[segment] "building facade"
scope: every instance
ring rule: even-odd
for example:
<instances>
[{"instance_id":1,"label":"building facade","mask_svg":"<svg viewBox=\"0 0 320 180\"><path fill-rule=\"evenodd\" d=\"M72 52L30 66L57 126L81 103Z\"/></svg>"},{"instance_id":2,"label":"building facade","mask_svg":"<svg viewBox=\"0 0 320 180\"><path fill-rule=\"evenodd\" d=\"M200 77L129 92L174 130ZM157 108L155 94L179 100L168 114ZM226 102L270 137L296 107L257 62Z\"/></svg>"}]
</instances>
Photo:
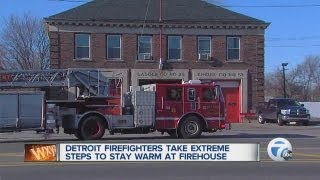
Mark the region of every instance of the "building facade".
<instances>
[{"instance_id":1,"label":"building facade","mask_svg":"<svg viewBox=\"0 0 320 180\"><path fill-rule=\"evenodd\" d=\"M96 0L73 9L46 18L46 22L50 41L50 58L51 68L98 68L113 72L123 78L123 91L128 91L130 86L134 86L152 83L179 83L193 79L212 80L220 84L224 91L229 121L238 123L240 112L248 112L253 110L264 102L264 34L268 24L263 21L233 12L201 0L163 0L161 5L159 0ZM71 93L68 98L73 98Z\"/></svg>"}]
</instances>

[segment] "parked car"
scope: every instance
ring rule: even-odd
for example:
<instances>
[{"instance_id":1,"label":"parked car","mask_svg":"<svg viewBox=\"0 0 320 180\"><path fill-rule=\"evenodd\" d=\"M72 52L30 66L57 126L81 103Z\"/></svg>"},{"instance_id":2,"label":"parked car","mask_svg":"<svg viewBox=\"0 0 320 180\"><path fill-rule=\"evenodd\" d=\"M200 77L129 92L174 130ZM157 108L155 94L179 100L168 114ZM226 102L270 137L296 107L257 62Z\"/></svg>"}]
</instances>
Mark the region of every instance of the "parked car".
<instances>
[{"instance_id":1,"label":"parked car","mask_svg":"<svg viewBox=\"0 0 320 180\"><path fill-rule=\"evenodd\" d=\"M309 123L310 119L310 115L309 110L304 107L304 104L301 104L297 101L293 99L283 98L277 98L275 99L270 99L268 103L264 107L260 108L258 108L256 112L257 112L258 120L260 124L264 124L267 121L275 121L277 122L279 126L290 123L292 122L301 124L307 126Z\"/></svg>"}]
</instances>

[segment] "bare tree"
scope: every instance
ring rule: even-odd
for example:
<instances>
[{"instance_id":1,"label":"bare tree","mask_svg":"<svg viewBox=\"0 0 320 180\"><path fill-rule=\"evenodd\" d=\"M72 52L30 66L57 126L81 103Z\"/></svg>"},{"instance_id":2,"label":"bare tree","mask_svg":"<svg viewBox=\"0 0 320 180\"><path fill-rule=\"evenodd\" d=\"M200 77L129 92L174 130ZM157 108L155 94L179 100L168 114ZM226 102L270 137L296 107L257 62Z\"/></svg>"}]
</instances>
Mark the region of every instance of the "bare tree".
<instances>
[{"instance_id":1,"label":"bare tree","mask_svg":"<svg viewBox=\"0 0 320 180\"><path fill-rule=\"evenodd\" d=\"M3 70L4 68L4 58L3 60L4 56L3 46L0 44L0 70Z\"/></svg>"},{"instance_id":2,"label":"bare tree","mask_svg":"<svg viewBox=\"0 0 320 180\"><path fill-rule=\"evenodd\" d=\"M49 68L49 44L47 34L46 34L43 21L41 19L34 17L29 14L22 15L24 16L19 16L11 15L9 18L5 19L3 30L0 35L0 44L2 44L2 59L5 68L10 69L24 69L28 70L33 69L45 69Z\"/></svg>"},{"instance_id":3,"label":"bare tree","mask_svg":"<svg viewBox=\"0 0 320 180\"><path fill-rule=\"evenodd\" d=\"M307 101L312 101L319 100L320 98L315 95L319 93L320 65L320 57L316 56L308 56L304 61L304 62L298 65L296 69L296 73L297 79L296 84L298 84L302 89L302 100Z\"/></svg>"},{"instance_id":4,"label":"bare tree","mask_svg":"<svg viewBox=\"0 0 320 180\"><path fill-rule=\"evenodd\" d=\"M276 69L276 70L270 73L266 74L265 81L265 96L268 97L282 97L283 95L283 80L282 73L280 69Z\"/></svg>"},{"instance_id":5,"label":"bare tree","mask_svg":"<svg viewBox=\"0 0 320 180\"><path fill-rule=\"evenodd\" d=\"M289 97L296 99L300 101L320 101L320 56L307 56L304 61L295 68L293 68L286 72L286 91ZM283 97L283 77L282 72L279 68L278 70L268 74L265 79L265 93L267 97Z\"/></svg>"}]
</instances>

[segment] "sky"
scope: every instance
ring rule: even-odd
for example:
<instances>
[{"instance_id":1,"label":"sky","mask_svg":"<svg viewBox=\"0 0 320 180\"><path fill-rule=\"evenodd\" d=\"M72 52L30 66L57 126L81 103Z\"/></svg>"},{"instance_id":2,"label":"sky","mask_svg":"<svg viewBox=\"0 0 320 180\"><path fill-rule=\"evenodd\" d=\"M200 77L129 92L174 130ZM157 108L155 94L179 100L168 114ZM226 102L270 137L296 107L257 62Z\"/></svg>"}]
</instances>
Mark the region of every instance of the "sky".
<instances>
[{"instance_id":1,"label":"sky","mask_svg":"<svg viewBox=\"0 0 320 180\"><path fill-rule=\"evenodd\" d=\"M320 0L206 0L209 2L224 6L231 10L271 23L266 32L265 39L266 37L265 58L265 71L268 73L273 71L281 67L281 63L285 62L289 63L288 69L294 68L298 64L302 62L306 56L313 55L320 55L320 25L319 20L320 4ZM28 12L35 16L42 17L46 17L63 11L78 6L84 2L67 2L70 1L78 1L76 0L59 1L49 0L0 0L0 29L3 24L3 18L5 18L12 14L21 15Z\"/></svg>"}]
</instances>

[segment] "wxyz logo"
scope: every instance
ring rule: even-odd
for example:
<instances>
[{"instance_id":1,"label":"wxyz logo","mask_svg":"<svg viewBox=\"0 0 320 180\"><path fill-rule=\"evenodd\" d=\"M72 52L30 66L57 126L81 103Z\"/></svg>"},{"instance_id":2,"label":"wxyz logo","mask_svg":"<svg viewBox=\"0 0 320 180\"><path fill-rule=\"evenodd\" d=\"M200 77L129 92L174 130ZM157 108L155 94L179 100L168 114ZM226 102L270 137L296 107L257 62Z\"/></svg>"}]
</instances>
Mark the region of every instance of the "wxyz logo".
<instances>
[{"instance_id":1,"label":"wxyz logo","mask_svg":"<svg viewBox=\"0 0 320 180\"><path fill-rule=\"evenodd\" d=\"M33 158L34 156L36 160L41 160L46 159L55 155L56 153L56 149L54 145L50 146L37 147L30 149L31 154L32 152Z\"/></svg>"},{"instance_id":2,"label":"wxyz logo","mask_svg":"<svg viewBox=\"0 0 320 180\"><path fill-rule=\"evenodd\" d=\"M34 145L28 144L30 145L26 145L25 150L25 161L55 161L56 159L56 146L54 145L44 145L46 144L38 145Z\"/></svg>"}]
</instances>

